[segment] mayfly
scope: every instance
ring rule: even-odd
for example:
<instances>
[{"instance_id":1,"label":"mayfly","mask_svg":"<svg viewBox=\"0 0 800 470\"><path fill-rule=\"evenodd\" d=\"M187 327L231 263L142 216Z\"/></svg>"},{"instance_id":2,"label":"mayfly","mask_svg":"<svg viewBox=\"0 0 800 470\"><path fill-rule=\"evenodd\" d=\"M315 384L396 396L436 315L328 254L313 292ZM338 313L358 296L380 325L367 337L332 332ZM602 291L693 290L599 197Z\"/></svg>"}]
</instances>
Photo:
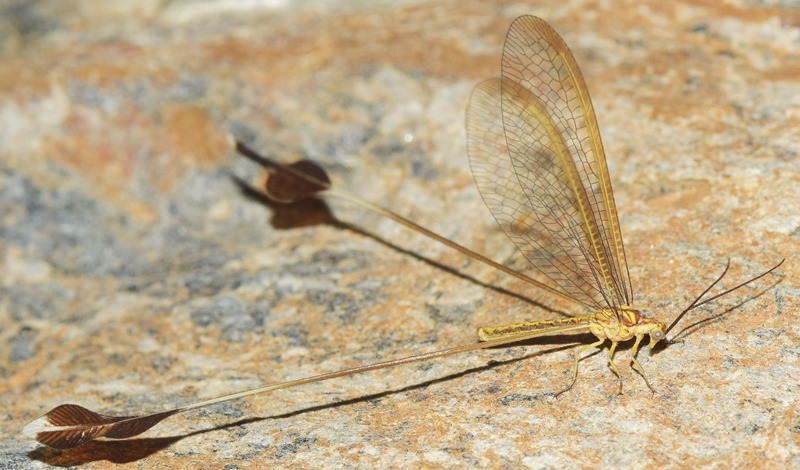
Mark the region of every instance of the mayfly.
<instances>
[{"instance_id":1,"label":"mayfly","mask_svg":"<svg viewBox=\"0 0 800 470\"><path fill-rule=\"evenodd\" d=\"M646 316L632 306L633 295L611 183L595 115L585 83L574 58L563 39L543 20L527 15L513 21L504 43L501 78L484 82L474 89L467 112L468 157L482 198L501 227L540 274L541 281L511 269L436 234L391 211L332 186L324 170L307 161L285 166L269 162L239 142L238 152L269 167L265 195L276 201L289 203L312 197L339 197L376 212L508 274L588 309L592 314L479 329L479 342L270 385L146 415L118 417L99 414L75 404L63 404L25 426L22 432L57 450L76 447L99 437L121 439L139 435L169 416L217 403L394 366L430 360L449 355L525 341L536 337L590 331L598 340L575 351L570 384L563 391L569 390L576 381L581 353L609 341L608 364L622 385L620 373L612 359L618 343L634 339L630 363L653 391L636 356L642 340L648 336L650 348L659 343L687 312L773 272L783 261L767 271L703 301L703 297L726 275L726 270L669 325Z\"/></svg>"}]
</instances>

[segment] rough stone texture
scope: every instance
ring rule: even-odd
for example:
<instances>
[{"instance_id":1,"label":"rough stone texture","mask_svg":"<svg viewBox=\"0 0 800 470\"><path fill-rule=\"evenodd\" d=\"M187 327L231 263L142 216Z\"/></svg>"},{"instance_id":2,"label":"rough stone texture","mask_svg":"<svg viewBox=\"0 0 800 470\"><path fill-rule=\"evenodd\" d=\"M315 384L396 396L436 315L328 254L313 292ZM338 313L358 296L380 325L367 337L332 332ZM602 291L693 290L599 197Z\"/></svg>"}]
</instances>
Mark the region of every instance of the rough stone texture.
<instances>
[{"instance_id":1,"label":"rough stone texture","mask_svg":"<svg viewBox=\"0 0 800 470\"><path fill-rule=\"evenodd\" d=\"M520 3L475 1L356 3L340 8L338 2L128 1L5 1L0 8L0 248L0 402L0 468L127 464L135 468L579 467L800 467L800 348L798 260L800 237L800 15L796 2L617 1ZM717 275L729 256L733 265L728 286L788 257L779 274L703 308L685 323L714 318L680 333L682 342L639 355L658 393L654 396L627 364L627 347L619 353L623 393L600 353L585 359L575 388L555 399L568 380L572 345L590 337L566 337L391 369L224 404L169 419L136 440L97 443L65 453L49 450L19 434L24 424L64 401L112 415L154 411L269 383L473 342L476 326L556 315L491 287L506 288L557 310L570 307L360 209L336 204L336 224L312 208L275 208L245 196L233 176L255 182L262 171L230 150L226 134L236 135L269 156L287 161L303 155L320 161L340 183L470 247L513 265L525 267L484 208L468 171L462 117L472 85L498 73L502 39L513 18L526 12L544 17L566 38L581 66L593 97L606 146L638 304L668 321Z\"/></svg>"}]
</instances>

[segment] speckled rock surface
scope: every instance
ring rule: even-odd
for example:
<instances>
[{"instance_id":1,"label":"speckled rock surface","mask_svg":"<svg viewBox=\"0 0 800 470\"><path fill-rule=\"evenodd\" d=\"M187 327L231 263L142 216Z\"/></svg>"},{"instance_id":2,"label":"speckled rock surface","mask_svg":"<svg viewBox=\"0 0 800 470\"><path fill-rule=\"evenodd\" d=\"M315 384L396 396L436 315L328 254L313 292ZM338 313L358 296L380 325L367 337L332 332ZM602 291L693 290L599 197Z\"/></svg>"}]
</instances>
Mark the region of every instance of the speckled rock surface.
<instances>
[{"instance_id":1,"label":"speckled rock surface","mask_svg":"<svg viewBox=\"0 0 800 470\"><path fill-rule=\"evenodd\" d=\"M557 2L524 3L475 1L355 3L344 9L335 2L107 1L5 1L0 7L0 264L0 468L127 465L134 468L263 468L488 467L492 468L675 467L800 467L800 328L798 270L800 223L800 17L796 2ZM618 355L624 385L621 395L601 353L584 360L574 389L554 399L568 381L573 343L589 341L587 335L549 339L517 347L478 352L274 393L174 416L133 441L101 442L63 453L50 450L19 434L23 425L60 403L71 402L108 414L151 412L269 383L473 342L477 326L555 316L501 290L515 292L555 310L571 307L345 203L333 205L338 224L312 208L274 208L244 195L235 178L258 182L262 170L233 152L225 136L232 133L272 158L288 161L303 155L323 163L338 182L480 252L517 267L525 267L485 208L469 174L464 141L464 110L473 84L498 74L502 40L511 21L521 13L542 16L564 36L582 68L595 104L613 178L637 305L669 321L720 272L728 256L733 264L728 286L787 257L780 273L697 311L691 320L714 319L681 332L682 342L639 355L658 394L654 395L627 365L627 347Z\"/></svg>"}]
</instances>

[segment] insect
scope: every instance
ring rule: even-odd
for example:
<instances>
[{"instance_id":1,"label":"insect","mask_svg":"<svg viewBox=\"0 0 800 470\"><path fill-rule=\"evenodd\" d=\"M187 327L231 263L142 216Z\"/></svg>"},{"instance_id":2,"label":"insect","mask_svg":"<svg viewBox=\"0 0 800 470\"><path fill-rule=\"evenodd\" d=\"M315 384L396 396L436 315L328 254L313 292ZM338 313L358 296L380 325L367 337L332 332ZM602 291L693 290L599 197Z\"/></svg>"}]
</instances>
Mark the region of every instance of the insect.
<instances>
[{"instance_id":1,"label":"insect","mask_svg":"<svg viewBox=\"0 0 800 470\"><path fill-rule=\"evenodd\" d=\"M621 375L613 360L618 343L634 339L630 363L654 392L636 356L643 338L648 337L651 348L661 341L687 312L773 272L783 261L763 273L707 299L702 298L725 277L729 267L669 325L646 316L632 306L633 295L610 178L594 112L585 83L574 58L561 37L545 21L528 15L514 20L505 41L500 78L481 83L473 93L467 111L468 152L471 168L483 199L501 227L540 274L542 281L520 273L447 239L387 209L332 186L323 169L307 161L285 166L270 162L241 143L236 143L238 152L265 165L270 172L264 193L273 200L289 203L312 197L339 197L376 212L493 267L588 309L590 314L564 318L480 328L478 342L408 357L375 363L248 390L150 414L122 417L102 415L75 404L63 404L25 426L23 433L59 450L76 447L99 437L118 439L135 437L170 416L217 403L394 366L430 360L449 355L525 341L537 337L577 332L591 332L598 340L577 350L573 361L571 382L561 393L571 388L576 381L581 353L609 341L608 364L622 385Z\"/></svg>"}]
</instances>

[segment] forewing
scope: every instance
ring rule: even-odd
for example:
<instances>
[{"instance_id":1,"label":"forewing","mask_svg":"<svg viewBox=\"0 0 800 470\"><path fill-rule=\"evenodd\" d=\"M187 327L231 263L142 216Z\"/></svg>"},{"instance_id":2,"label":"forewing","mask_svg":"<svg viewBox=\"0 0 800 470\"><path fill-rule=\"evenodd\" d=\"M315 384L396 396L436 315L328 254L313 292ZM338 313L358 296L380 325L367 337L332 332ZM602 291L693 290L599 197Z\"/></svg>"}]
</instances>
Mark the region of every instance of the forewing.
<instances>
[{"instance_id":1,"label":"forewing","mask_svg":"<svg viewBox=\"0 0 800 470\"><path fill-rule=\"evenodd\" d=\"M522 16L511 25L504 48L501 80L485 82L477 87L470 102L467 121L468 149L472 169L483 198L500 225L530 262L564 292L582 303L596 308L631 303L630 284L616 210L602 146L588 92L570 51L554 30L541 19Z\"/></svg>"}]
</instances>

